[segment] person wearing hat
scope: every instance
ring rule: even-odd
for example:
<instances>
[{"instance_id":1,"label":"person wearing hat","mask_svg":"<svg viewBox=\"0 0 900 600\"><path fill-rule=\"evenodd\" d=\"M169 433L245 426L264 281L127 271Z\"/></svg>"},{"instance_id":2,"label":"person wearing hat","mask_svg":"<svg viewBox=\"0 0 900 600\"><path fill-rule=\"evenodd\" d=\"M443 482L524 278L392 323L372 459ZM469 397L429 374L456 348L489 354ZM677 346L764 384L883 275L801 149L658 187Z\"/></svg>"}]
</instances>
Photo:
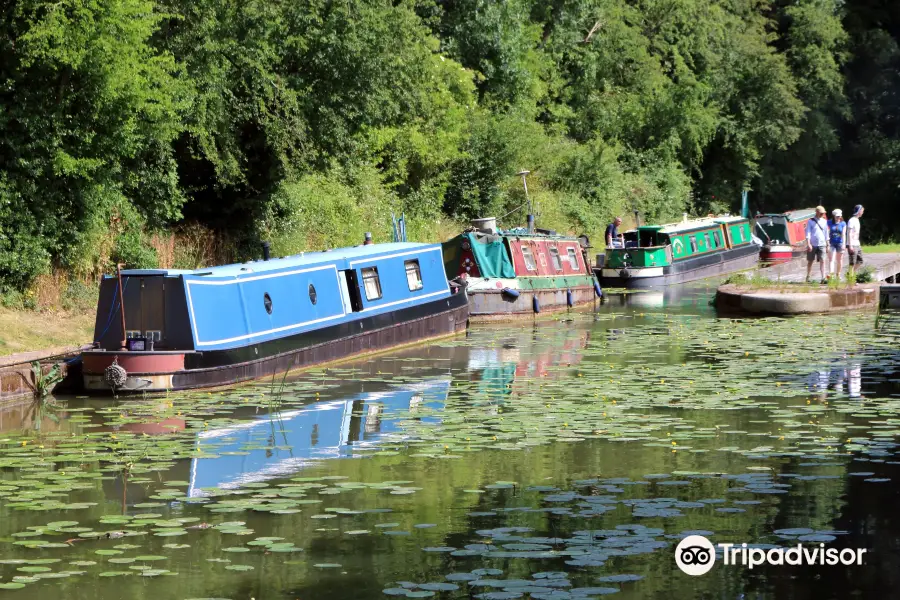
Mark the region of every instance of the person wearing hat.
<instances>
[{"instance_id":1,"label":"person wearing hat","mask_svg":"<svg viewBox=\"0 0 900 600\"><path fill-rule=\"evenodd\" d=\"M863 214L865 208L861 205L856 205L853 210L853 214L847 222L847 246L849 258L849 262L848 267L851 272L855 272L856 267L863 264L863 257L860 242L860 223L859 219Z\"/></svg>"},{"instance_id":2,"label":"person wearing hat","mask_svg":"<svg viewBox=\"0 0 900 600\"><path fill-rule=\"evenodd\" d=\"M832 219L828 221L827 225L829 236L829 278L833 275L840 279L842 268L842 262L843 254L846 244L846 223L843 221L841 209L834 209L832 213ZM836 271L834 270L836 262Z\"/></svg>"},{"instance_id":3,"label":"person wearing hat","mask_svg":"<svg viewBox=\"0 0 900 600\"><path fill-rule=\"evenodd\" d=\"M820 267L821 281L825 283L825 266L824 261L826 252L827 236L827 223L825 217L826 212L823 206L817 206L815 210L815 217L808 220L806 229L807 253L807 266L806 281L809 282L813 262L818 262Z\"/></svg>"}]
</instances>

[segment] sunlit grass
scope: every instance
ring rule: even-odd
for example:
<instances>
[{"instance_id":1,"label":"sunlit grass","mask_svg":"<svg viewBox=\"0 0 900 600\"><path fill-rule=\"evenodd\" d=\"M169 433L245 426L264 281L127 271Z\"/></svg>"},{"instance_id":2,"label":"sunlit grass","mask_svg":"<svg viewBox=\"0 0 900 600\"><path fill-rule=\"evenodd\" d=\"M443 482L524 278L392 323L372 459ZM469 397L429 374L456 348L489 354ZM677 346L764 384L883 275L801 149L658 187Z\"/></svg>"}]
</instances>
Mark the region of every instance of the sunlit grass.
<instances>
[{"instance_id":1,"label":"sunlit grass","mask_svg":"<svg viewBox=\"0 0 900 600\"><path fill-rule=\"evenodd\" d=\"M892 243L888 244L879 244L870 246L866 245L863 246L863 253L900 253L900 243Z\"/></svg>"},{"instance_id":2,"label":"sunlit grass","mask_svg":"<svg viewBox=\"0 0 900 600\"><path fill-rule=\"evenodd\" d=\"M94 311L76 312L51 312L9 309L0 307L0 355L5 355L22 352L69 347L92 342L93 337Z\"/></svg>"}]
</instances>

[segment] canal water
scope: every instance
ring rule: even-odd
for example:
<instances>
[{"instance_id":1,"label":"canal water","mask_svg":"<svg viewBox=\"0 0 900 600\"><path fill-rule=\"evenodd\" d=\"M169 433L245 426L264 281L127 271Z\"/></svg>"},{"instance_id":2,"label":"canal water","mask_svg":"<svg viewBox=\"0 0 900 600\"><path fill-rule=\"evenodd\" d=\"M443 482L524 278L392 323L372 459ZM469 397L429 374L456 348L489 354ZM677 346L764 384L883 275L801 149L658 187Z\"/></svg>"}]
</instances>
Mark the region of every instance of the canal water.
<instances>
[{"instance_id":1,"label":"canal water","mask_svg":"<svg viewBox=\"0 0 900 600\"><path fill-rule=\"evenodd\" d=\"M462 599L711 598L719 599L893 597L900 591L896 573L900 519L896 518L900 395L897 340L900 326L867 314L740 320L717 318L709 303L714 289L703 284L666 292L614 296L594 308L529 322L471 328L466 336L379 357L219 391L114 401L61 397L0 412L0 596L15 598L223 598L380 599L393 597ZM674 560L675 545L689 534L703 535L714 543L868 549L860 566L725 566L721 554L709 574L692 578L678 570Z\"/></svg>"}]
</instances>

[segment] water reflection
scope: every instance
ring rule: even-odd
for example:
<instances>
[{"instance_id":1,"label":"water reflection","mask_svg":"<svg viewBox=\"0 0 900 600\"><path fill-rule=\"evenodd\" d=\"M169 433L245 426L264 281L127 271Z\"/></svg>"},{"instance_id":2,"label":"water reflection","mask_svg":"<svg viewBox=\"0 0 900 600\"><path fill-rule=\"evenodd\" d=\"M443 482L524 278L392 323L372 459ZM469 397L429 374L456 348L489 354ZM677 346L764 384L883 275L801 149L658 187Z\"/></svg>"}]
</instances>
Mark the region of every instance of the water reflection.
<instances>
[{"instance_id":1,"label":"water reflection","mask_svg":"<svg viewBox=\"0 0 900 600\"><path fill-rule=\"evenodd\" d=\"M681 285L668 286L643 290L631 290L627 291L605 290L603 301L598 311L620 310L626 308L644 310L675 309L688 309L692 312L703 314L714 314L714 309L710 303L710 299L721 279L708 280Z\"/></svg>"},{"instance_id":2,"label":"water reflection","mask_svg":"<svg viewBox=\"0 0 900 600\"><path fill-rule=\"evenodd\" d=\"M847 365L813 372L808 378L808 390L817 395L820 401L825 401L830 390L839 395L847 394L852 399L862 398L862 362L854 362Z\"/></svg>"},{"instance_id":3,"label":"water reflection","mask_svg":"<svg viewBox=\"0 0 900 600\"><path fill-rule=\"evenodd\" d=\"M191 461L189 497L203 496L203 488L233 489L242 485L292 475L320 460L350 456L354 447L364 447L375 444L386 434L402 432L399 420L383 418L385 414L406 413L410 414L439 412L443 406L450 388L450 378L443 378L419 383L397 386L374 386L387 388L374 391L364 391L373 384L358 383L359 392L346 398L315 403L301 409L272 413L260 418L223 428L198 433L196 448L199 453L216 455L216 458L196 458ZM424 422L437 420L436 416L422 416Z\"/></svg>"},{"instance_id":4,"label":"water reflection","mask_svg":"<svg viewBox=\"0 0 900 600\"><path fill-rule=\"evenodd\" d=\"M566 376L558 367L568 367L580 362L590 336L587 328L565 327L560 330L541 325L533 328L529 335L505 336L493 347L431 349L431 359L446 362L445 375L428 380L406 384L394 384L389 381L403 372L403 354L388 365L378 361L378 374L392 376L386 381L361 381L342 385L328 392L329 398L292 410L271 412L251 420L197 434L196 451L212 458L195 458L191 461L189 497L203 496L203 488L233 489L242 485L295 474L323 460L349 457L356 451L377 445L387 439L394 443L405 440L404 419L438 425L453 381L450 371L457 371L478 384L472 406L485 402L491 406L490 415L498 411L504 399L515 393L517 379L551 378Z\"/></svg>"}]
</instances>

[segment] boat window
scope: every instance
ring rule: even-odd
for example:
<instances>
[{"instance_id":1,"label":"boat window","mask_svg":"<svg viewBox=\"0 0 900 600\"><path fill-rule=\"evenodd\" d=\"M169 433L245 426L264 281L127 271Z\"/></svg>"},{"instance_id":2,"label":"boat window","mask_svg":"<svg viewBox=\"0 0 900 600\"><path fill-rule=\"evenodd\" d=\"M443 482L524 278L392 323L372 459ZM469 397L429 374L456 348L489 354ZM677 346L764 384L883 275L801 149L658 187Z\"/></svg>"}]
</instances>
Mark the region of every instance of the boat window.
<instances>
[{"instance_id":1,"label":"boat window","mask_svg":"<svg viewBox=\"0 0 900 600\"><path fill-rule=\"evenodd\" d=\"M273 307L272 303L272 299L268 293L264 293L264 305L265 309L268 314L272 314Z\"/></svg>"},{"instance_id":2,"label":"boat window","mask_svg":"<svg viewBox=\"0 0 900 600\"><path fill-rule=\"evenodd\" d=\"M562 271L562 265L558 249L551 246L549 249L553 266L556 271Z\"/></svg>"},{"instance_id":3,"label":"boat window","mask_svg":"<svg viewBox=\"0 0 900 600\"><path fill-rule=\"evenodd\" d=\"M377 267L362 268L362 274L365 292L367 300L376 300L382 298L382 292Z\"/></svg>"},{"instance_id":4,"label":"boat window","mask_svg":"<svg viewBox=\"0 0 900 600\"><path fill-rule=\"evenodd\" d=\"M697 253L698 249L697 240L696 241L696 236L690 236L689 238L691 250L692 253Z\"/></svg>"},{"instance_id":5,"label":"boat window","mask_svg":"<svg viewBox=\"0 0 900 600\"><path fill-rule=\"evenodd\" d=\"M130 330L126 332L126 339L137 339L143 337L141 331L139 330Z\"/></svg>"},{"instance_id":6,"label":"boat window","mask_svg":"<svg viewBox=\"0 0 900 600\"><path fill-rule=\"evenodd\" d=\"M719 233L718 231L714 231L713 234L713 240L715 244L716 247L720 247L721 243Z\"/></svg>"},{"instance_id":7,"label":"boat window","mask_svg":"<svg viewBox=\"0 0 900 600\"><path fill-rule=\"evenodd\" d=\"M532 253L530 248L526 246L521 246L521 250L523 255L524 260L526 269L530 271L536 271L536 264Z\"/></svg>"},{"instance_id":8,"label":"boat window","mask_svg":"<svg viewBox=\"0 0 900 600\"><path fill-rule=\"evenodd\" d=\"M144 332L144 337L149 340L161 341L161 330L148 330Z\"/></svg>"},{"instance_id":9,"label":"boat window","mask_svg":"<svg viewBox=\"0 0 900 600\"><path fill-rule=\"evenodd\" d=\"M311 282L308 287L309 297L310 301L314 306L317 302L317 293L315 287Z\"/></svg>"},{"instance_id":10,"label":"boat window","mask_svg":"<svg viewBox=\"0 0 900 600\"><path fill-rule=\"evenodd\" d=\"M708 249L709 251L712 247L710 241L709 232L705 232L704 234L704 238L707 251Z\"/></svg>"},{"instance_id":11,"label":"boat window","mask_svg":"<svg viewBox=\"0 0 900 600\"><path fill-rule=\"evenodd\" d=\"M416 291L423 288L423 284L420 270L419 261L416 259L405 261L405 268L409 291Z\"/></svg>"},{"instance_id":12,"label":"boat window","mask_svg":"<svg viewBox=\"0 0 900 600\"><path fill-rule=\"evenodd\" d=\"M567 251L569 263L572 269L576 271L580 270L577 258L576 251L574 248L568 248Z\"/></svg>"}]
</instances>

